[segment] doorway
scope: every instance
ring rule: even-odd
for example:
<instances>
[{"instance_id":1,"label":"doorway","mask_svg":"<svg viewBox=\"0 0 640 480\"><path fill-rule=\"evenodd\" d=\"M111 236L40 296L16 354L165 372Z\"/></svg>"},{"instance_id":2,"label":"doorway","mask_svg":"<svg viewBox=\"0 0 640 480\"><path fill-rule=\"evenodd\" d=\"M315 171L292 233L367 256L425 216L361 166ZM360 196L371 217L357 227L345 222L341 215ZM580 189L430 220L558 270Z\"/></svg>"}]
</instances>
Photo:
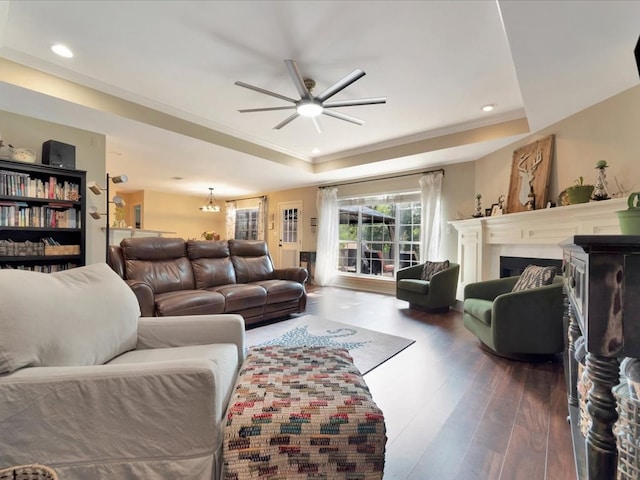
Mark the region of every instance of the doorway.
<instances>
[{"instance_id":1,"label":"doorway","mask_svg":"<svg viewBox=\"0 0 640 480\"><path fill-rule=\"evenodd\" d=\"M278 225L278 233L279 237L277 261L277 268L284 268L298 266L299 262L299 254L302 244L302 201L293 202L278 203L279 218Z\"/></svg>"}]
</instances>

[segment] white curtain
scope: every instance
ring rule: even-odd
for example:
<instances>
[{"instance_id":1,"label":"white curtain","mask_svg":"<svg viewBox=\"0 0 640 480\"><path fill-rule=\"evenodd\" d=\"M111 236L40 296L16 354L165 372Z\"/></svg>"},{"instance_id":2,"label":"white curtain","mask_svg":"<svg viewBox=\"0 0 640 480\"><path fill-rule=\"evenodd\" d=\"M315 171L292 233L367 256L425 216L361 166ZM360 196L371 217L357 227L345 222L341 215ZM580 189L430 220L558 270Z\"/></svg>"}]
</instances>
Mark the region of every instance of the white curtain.
<instances>
[{"instance_id":1,"label":"white curtain","mask_svg":"<svg viewBox=\"0 0 640 480\"><path fill-rule=\"evenodd\" d=\"M226 239L235 239L236 211L236 201L226 201L225 204L226 217L225 221L226 233Z\"/></svg>"},{"instance_id":2,"label":"white curtain","mask_svg":"<svg viewBox=\"0 0 640 480\"><path fill-rule=\"evenodd\" d=\"M331 284L335 276L338 255L339 225L339 217L337 193L337 188L333 187L319 189L317 196L318 226L317 251L316 255L315 282L321 286L327 286Z\"/></svg>"},{"instance_id":3,"label":"white curtain","mask_svg":"<svg viewBox=\"0 0 640 480\"><path fill-rule=\"evenodd\" d=\"M428 260L433 261L439 261L441 238L441 188L443 172L440 171L426 174L420 178L419 182L421 189L421 210L422 214L421 223L420 248L420 262L423 263Z\"/></svg>"},{"instance_id":4,"label":"white curtain","mask_svg":"<svg viewBox=\"0 0 640 480\"><path fill-rule=\"evenodd\" d=\"M257 234L259 240L266 240L265 231L265 218L267 210L267 196L263 197L260 197L258 201L258 229ZM235 218L234 223L235 225Z\"/></svg>"}]
</instances>

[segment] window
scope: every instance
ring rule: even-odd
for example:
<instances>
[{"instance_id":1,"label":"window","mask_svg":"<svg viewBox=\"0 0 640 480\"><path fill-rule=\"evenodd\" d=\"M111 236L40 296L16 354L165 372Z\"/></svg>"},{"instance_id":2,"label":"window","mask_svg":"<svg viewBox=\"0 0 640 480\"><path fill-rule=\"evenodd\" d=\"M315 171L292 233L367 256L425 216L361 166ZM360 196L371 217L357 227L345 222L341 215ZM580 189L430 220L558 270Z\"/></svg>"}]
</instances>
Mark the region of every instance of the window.
<instances>
[{"instance_id":1,"label":"window","mask_svg":"<svg viewBox=\"0 0 640 480\"><path fill-rule=\"evenodd\" d=\"M339 202L339 247L338 270L363 275L376 275L394 277L394 272L401 268L418 264L420 256L421 205L417 194L415 195L405 195L397 199L352 199Z\"/></svg>"},{"instance_id":2,"label":"window","mask_svg":"<svg viewBox=\"0 0 640 480\"><path fill-rule=\"evenodd\" d=\"M282 221L281 230L282 241L286 243L294 243L298 241L298 208L284 208L281 213L282 217Z\"/></svg>"},{"instance_id":3,"label":"window","mask_svg":"<svg viewBox=\"0 0 640 480\"><path fill-rule=\"evenodd\" d=\"M259 208L248 208L246 209L236 209L235 228L235 233L234 238L241 240L258 240L258 222Z\"/></svg>"}]
</instances>

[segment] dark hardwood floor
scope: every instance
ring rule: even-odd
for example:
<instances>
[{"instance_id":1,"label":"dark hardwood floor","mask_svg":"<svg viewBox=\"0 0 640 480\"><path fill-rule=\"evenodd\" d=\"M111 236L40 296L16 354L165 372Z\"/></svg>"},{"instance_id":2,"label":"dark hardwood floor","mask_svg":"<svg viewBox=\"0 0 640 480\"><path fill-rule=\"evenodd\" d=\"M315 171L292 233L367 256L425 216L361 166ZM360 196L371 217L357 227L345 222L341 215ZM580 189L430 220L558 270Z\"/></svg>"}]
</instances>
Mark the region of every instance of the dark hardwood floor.
<instances>
[{"instance_id":1,"label":"dark hardwood floor","mask_svg":"<svg viewBox=\"0 0 640 480\"><path fill-rule=\"evenodd\" d=\"M374 399L385 415L388 439L384 479L439 480L572 480L576 479L569 425L566 421L567 405L562 363L524 363L498 358L481 350L475 337L463 327L461 312L433 314L409 310L407 303L386 295L334 288L322 288L310 286L307 313L325 318L417 340L414 344L364 376Z\"/></svg>"}]
</instances>

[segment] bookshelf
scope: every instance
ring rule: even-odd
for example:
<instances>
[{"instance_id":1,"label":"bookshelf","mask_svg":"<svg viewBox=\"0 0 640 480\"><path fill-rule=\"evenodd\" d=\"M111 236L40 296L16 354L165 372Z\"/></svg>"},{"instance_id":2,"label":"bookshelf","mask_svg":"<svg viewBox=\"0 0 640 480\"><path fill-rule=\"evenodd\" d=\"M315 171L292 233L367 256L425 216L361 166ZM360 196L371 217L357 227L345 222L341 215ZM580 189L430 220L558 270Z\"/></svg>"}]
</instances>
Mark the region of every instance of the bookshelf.
<instances>
[{"instance_id":1,"label":"bookshelf","mask_svg":"<svg viewBox=\"0 0 640 480\"><path fill-rule=\"evenodd\" d=\"M84 265L86 237L85 222L85 201L86 171L69 169L5 160L0 160L0 269L15 268L49 272L57 271Z\"/></svg>"}]
</instances>

